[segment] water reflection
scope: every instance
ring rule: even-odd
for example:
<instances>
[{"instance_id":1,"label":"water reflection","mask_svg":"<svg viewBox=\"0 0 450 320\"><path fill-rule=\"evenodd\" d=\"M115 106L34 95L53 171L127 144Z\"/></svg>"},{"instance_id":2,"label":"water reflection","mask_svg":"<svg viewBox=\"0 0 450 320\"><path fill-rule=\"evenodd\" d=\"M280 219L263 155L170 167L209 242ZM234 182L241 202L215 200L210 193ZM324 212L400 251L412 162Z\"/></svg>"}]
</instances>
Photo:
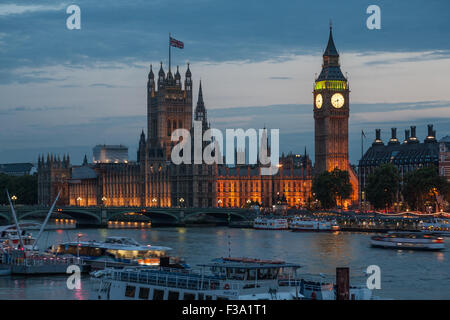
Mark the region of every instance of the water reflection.
<instances>
[{"instance_id":1,"label":"water reflection","mask_svg":"<svg viewBox=\"0 0 450 320\"><path fill-rule=\"evenodd\" d=\"M368 266L374 264L380 266L382 275L382 289L377 291L375 295L386 298L405 299L447 299L450 295L450 288L447 284L450 279L450 262L445 257L447 251L437 253L376 249L369 246L370 234L358 233L299 233L287 231L273 231L246 229L232 229L224 227L216 228L166 228L144 229L104 229L60 230L46 232L39 241L39 247L45 248L53 244L75 239L78 232L83 233L83 240L103 240L108 236L128 236L146 244L168 246L174 249L172 254L183 257L192 266L209 261L214 258L231 255L270 259L277 259L302 264L301 272L307 275L323 273L334 279L335 267L349 266L352 284L364 284L367 277L364 272ZM81 290L68 290L66 284L67 276L61 276L26 278L22 277L0 277L0 299L88 299L90 284L88 276L83 276Z\"/></svg>"}]
</instances>

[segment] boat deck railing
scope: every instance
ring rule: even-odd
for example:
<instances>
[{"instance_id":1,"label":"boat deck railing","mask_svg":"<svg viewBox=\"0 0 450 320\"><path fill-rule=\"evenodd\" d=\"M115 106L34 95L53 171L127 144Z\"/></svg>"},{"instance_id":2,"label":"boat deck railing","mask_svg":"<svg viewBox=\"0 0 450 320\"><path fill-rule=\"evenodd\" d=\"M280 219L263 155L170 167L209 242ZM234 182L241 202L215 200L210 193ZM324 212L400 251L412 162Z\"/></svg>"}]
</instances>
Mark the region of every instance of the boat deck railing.
<instances>
[{"instance_id":1,"label":"boat deck railing","mask_svg":"<svg viewBox=\"0 0 450 320\"><path fill-rule=\"evenodd\" d=\"M82 259L75 257L68 258L46 257L33 256L29 257L13 257L4 254L0 256L0 263L3 264L19 266L32 266L55 265L72 265L76 264L77 265L84 264L84 261Z\"/></svg>"},{"instance_id":2,"label":"boat deck railing","mask_svg":"<svg viewBox=\"0 0 450 320\"><path fill-rule=\"evenodd\" d=\"M258 288L264 285L261 281L250 281L230 280L220 276L214 275L207 275L190 270L174 269L169 269L156 270L114 270L112 269L105 273L104 278L119 281L139 283L158 286L178 288L192 290L237 290L254 288Z\"/></svg>"}]
</instances>

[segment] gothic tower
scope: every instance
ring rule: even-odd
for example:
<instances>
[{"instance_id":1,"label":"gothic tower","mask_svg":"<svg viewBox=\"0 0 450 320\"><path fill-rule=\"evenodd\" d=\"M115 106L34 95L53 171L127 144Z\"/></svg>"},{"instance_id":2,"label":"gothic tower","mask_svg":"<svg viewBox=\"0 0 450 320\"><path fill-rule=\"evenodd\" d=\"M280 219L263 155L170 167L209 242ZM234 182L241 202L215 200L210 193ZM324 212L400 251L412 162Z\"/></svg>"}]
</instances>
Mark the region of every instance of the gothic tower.
<instances>
[{"instance_id":1,"label":"gothic tower","mask_svg":"<svg viewBox=\"0 0 450 320\"><path fill-rule=\"evenodd\" d=\"M330 30L328 44L323 55L323 60L322 71L315 81L314 92L315 146L315 173L320 173L324 171L330 171L336 168L343 170L349 170L348 143L349 94L349 87L347 79L341 72L339 60L339 56L334 43L332 33L332 28L330 25Z\"/></svg>"},{"instance_id":2,"label":"gothic tower","mask_svg":"<svg viewBox=\"0 0 450 320\"><path fill-rule=\"evenodd\" d=\"M166 76L161 62L157 83L155 83L153 71L151 66L148 78L147 91L147 110L148 124L147 132L149 159L151 161L170 161L171 150L175 142L171 142L171 135L174 130L183 128L189 130L192 125L192 76L188 65L185 77L185 89L182 88L181 76L178 67L174 77L170 68Z\"/></svg>"}]
</instances>

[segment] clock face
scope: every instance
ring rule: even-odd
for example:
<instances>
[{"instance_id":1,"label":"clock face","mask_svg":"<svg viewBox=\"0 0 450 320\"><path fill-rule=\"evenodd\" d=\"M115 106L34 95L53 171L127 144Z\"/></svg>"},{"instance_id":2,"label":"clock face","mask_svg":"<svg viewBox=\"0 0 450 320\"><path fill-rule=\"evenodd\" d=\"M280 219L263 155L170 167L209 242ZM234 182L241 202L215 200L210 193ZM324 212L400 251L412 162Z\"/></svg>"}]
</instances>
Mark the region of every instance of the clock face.
<instances>
[{"instance_id":1,"label":"clock face","mask_svg":"<svg viewBox=\"0 0 450 320\"><path fill-rule=\"evenodd\" d=\"M345 100L342 94L340 93L335 93L331 98L331 102L333 106L333 107L337 108L341 108L344 104Z\"/></svg>"},{"instance_id":2,"label":"clock face","mask_svg":"<svg viewBox=\"0 0 450 320\"><path fill-rule=\"evenodd\" d=\"M319 95L316 95L315 102L317 108L320 109L322 107L323 99L321 94L317 94Z\"/></svg>"}]
</instances>

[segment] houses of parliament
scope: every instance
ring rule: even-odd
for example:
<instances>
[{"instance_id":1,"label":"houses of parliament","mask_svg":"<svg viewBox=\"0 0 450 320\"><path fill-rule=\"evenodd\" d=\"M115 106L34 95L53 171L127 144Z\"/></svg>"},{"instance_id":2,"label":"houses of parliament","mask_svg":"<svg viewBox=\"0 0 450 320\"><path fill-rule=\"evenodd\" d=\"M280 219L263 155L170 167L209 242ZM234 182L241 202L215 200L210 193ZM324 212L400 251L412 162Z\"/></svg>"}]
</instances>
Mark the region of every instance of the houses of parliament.
<instances>
[{"instance_id":1,"label":"houses of parliament","mask_svg":"<svg viewBox=\"0 0 450 320\"><path fill-rule=\"evenodd\" d=\"M166 75L162 63L156 77L151 66L148 75L147 88L147 132L140 135L136 161L88 163L86 156L82 165L71 165L69 156L64 155L62 159L56 155L38 156L38 200L40 205L51 205L60 189L59 205L83 206L184 207L242 207L251 203L257 203L264 207L271 207L281 201L291 207L303 207L312 199L311 188L314 174L337 168L349 171L354 191L351 201L357 201L358 182L348 162L348 137L349 93L348 82L341 72L338 53L334 44L331 27L329 41L323 56L322 70L315 82L313 108L315 123L315 168L307 153L281 155L278 173L274 175L261 175L261 165L191 164L172 164L170 156L174 143L171 139L172 131L181 128L193 131L193 120L200 121L204 130L210 129L201 83L198 89L198 98L193 109L193 82L189 63L182 80L179 67L173 75L170 65Z\"/></svg>"}]
</instances>

